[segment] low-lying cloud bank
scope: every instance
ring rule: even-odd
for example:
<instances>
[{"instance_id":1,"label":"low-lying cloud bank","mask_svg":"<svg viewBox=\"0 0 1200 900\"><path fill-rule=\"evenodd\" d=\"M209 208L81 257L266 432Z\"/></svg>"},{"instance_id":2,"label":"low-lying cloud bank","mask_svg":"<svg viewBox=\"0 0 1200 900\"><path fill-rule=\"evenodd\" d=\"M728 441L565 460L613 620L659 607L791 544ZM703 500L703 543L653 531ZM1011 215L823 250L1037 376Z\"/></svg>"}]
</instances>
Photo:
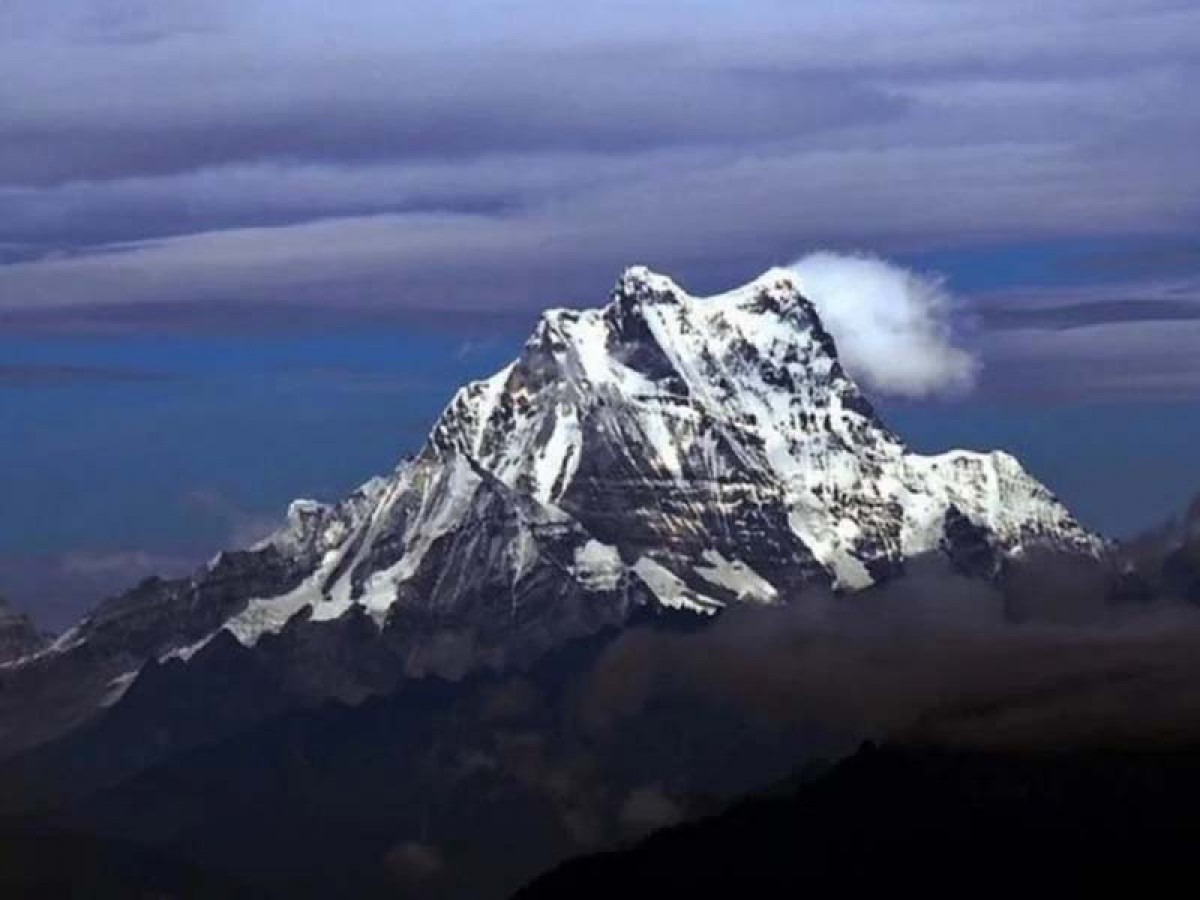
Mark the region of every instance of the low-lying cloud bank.
<instances>
[{"instance_id":1,"label":"low-lying cloud bank","mask_svg":"<svg viewBox=\"0 0 1200 900\"><path fill-rule=\"evenodd\" d=\"M1101 579L1087 575L1071 579L1048 563L1002 590L944 573L920 574L860 595L811 597L784 608L730 610L712 628L688 635L634 628L611 645L591 674L582 717L599 731L606 731L665 697L697 696L726 705L731 712L788 728L805 727L851 745L866 738L998 749L1036 750L1195 743L1200 735L1200 613L1193 606L1161 597L1114 601Z\"/></svg>"}]
</instances>

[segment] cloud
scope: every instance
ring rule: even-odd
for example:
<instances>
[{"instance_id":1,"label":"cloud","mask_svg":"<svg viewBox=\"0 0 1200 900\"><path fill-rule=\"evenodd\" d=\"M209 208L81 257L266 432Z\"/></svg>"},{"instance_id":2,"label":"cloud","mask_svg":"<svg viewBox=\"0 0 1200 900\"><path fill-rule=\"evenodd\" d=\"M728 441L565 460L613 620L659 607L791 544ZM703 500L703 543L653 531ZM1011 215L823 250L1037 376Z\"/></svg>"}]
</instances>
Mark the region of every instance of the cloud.
<instances>
[{"instance_id":1,"label":"cloud","mask_svg":"<svg viewBox=\"0 0 1200 900\"><path fill-rule=\"evenodd\" d=\"M134 368L64 364L17 365L0 363L0 388L9 387L22 388L82 384L158 382L172 378L166 373Z\"/></svg>"},{"instance_id":2,"label":"cloud","mask_svg":"<svg viewBox=\"0 0 1200 900\"><path fill-rule=\"evenodd\" d=\"M654 783L636 789L630 792L623 802L618 813L618 817L622 825L633 835L637 836L676 824L685 817L685 810L667 795L661 784Z\"/></svg>"},{"instance_id":3,"label":"cloud","mask_svg":"<svg viewBox=\"0 0 1200 900\"><path fill-rule=\"evenodd\" d=\"M248 511L220 491L207 488L197 488L188 492L183 498L183 504L194 510L223 522L228 530L228 546L237 549L249 547L269 536L283 524L281 516Z\"/></svg>"},{"instance_id":4,"label":"cloud","mask_svg":"<svg viewBox=\"0 0 1200 900\"><path fill-rule=\"evenodd\" d=\"M505 5L469 0L453 4L361 2L348 13L326 3L293 4L284 17L272 0L153 3L122 0L98 15L92 3L10 0L0 10L0 307L0 328L286 329L319 315L322 323L387 311L457 313L596 305L614 274L636 259L674 275L696 293L715 292L752 278L799 247L870 248L889 256L949 246L988 246L1108 236L1128 249L1129 234L1176 244L1194 234L1200 186L1191 151L1200 138L1200 114L1192 101L1200 11L1182 3L1067 0L1030 17L993 3L847 0L834 11L766 0L724 5L698 0L634 10L629 4L574 4L568 17L550 0ZM892 372L881 389L910 396L970 380L941 349L927 359L939 371ZM1171 263L1192 272L1194 259Z\"/></svg>"},{"instance_id":5,"label":"cloud","mask_svg":"<svg viewBox=\"0 0 1200 900\"><path fill-rule=\"evenodd\" d=\"M93 251L122 242L192 234L213 263L204 278L177 276L162 258L136 260L154 297L212 296L222 259L205 234L260 226L282 228L277 240L303 240L291 227L331 220L344 276L367 290L388 278L354 256L356 218L427 213L493 212L496 230L527 229L538 241L512 252L511 266L538 265L539 241L560 252L554 276L590 265L613 271L637 257L691 281L766 267L799 238L863 246L926 238L968 240L1023 232L1193 230L1198 186L1189 151L1200 134L1200 119L1190 101L1199 13L1176 4L1068 2L1026 17L985 2L938 4L901 0L883 9L851 0L832 11L762 0L733 5L692 2L634 12L626 4L578 5L567 18L548 0L512 5L362 2L349 14L308 2L282 16L273 2L148 4L124 0L102 15L78 0L49 4L11 0L0 14L0 239L20 248L24 259ZM487 236L465 217L447 240L465 260ZM437 289L450 290L464 267L442 266ZM23 284L3 283L0 295L21 303ZM627 227L637 245L627 250L619 232ZM513 302L502 284L493 302Z\"/></svg>"},{"instance_id":6,"label":"cloud","mask_svg":"<svg viewBox=\"0 0 1200 900\"><path fill-rule=\"evenodd\" d=\"M628 720L655 708L665 698L697 697L754 720L808 728L812 734L852 745L865 737L992 747L1102 746L1193 741L1200 733L1200 670L1195 649L1200 645L1200 616L1187 604L1153 603L1135 609L1110 602L1101 578L1087 577L1066 584L1054 575L1054 560L1004 589L934 572L919 573L866 593L848 597L802 596L785 608L728 610L711 628L686 635L632 627L608 647L591 673L579 707L585 724L599 734L620 734ZM1011 607L1023 622L1017 625L1001 607Z\"/></svg>"},{"instance_id":7,"label":"cloud","mask_svg":"<svg viewBox=\"0 0 1200 900\"><path fill-rule=\"evenodd\" d=\"M909 397L960 393L972 388L979 363L970 353L954 345L950 320L951 300L941 281L897 266L873 256L840 254L822 251L805 256L790 266L799 275L801 290L812 301L837 344L843 366L871 392Z\"/></svg>"},{"instance_id":8,"label":"cloud","mask_svg":"<svg viewBox=\"0 0 1200 900\"><path fill-rule=\"evenodd\" d=\"M115 581L131 585L140 579L150 575L168 576L186 571L195 566L195 561L187 557L154 553L142 550L121 550L108 552L74 551L63 554L59 561L59 568L64 575L103 582Z\"/></svg>"},{"instance_id":9,"label":"cloud","mask_svg":"<svg viewBox=\"0 0 1200 900\"><path fill-rule=\"evenodd\" d=\"M454 355L456 360L464 361L483 352L495 346L497 342L493 339L485 338L481 339L469 338L460 343L456 349Z\"/></svg>"},{"instance_id":10,"label":"cloud","mask_svg":"<svg viewBox=\"0 0 1200 900\"><path fill-rule=\"evenodd\" d=\"M442 875L445 865L443 856L436 846L411 840L397 844L388 851L384 860L386 869L399 885L409 889Z\"/></svg>"},{"instance_id":11,"label":"cloud","mask_svg":"<svg viewBox=\"0 0 1200 900\"><path fill-rule=\"evenodd\" d=\"M986 335L983 344L990 363L985 390L989 393L1006 396L1122 402L1150 399L1157 403L1195 400L1200 384L1200 359L1195 352L1200 340L1200 321L1194 316L1185 318L1177 313L1172 317L1156 320L1148 318L1082 324L1064 328L1013 328ZM1162 446L1155 449L1161 456Z\"/></svg>"}]
</instances>

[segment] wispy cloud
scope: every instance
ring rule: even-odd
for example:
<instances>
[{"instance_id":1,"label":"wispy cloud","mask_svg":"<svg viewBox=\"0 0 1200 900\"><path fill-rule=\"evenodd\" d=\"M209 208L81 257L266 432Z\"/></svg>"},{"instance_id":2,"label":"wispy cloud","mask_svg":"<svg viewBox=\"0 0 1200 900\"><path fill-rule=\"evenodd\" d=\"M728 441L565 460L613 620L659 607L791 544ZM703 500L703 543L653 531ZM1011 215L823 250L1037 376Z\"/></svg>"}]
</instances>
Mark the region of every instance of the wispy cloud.
<instances>
[{"instance_id":1,"label":"wispy cloud","mask_svg":"<svg viewBox=\"0 0 1200 900\"><path fill-rule=\"evenodd\" d=\"M68 364L12 364L0 363L0 387L38 387L81 383L132 382L150 382L166 380L176 377L168 373L142 369Z\"/></svg>"},{"instance_id":2,"label":"wispy cloud","mask_svg":"<svg viewBox=\"0 0 1200 900\"><path fill-rule=\"evenodd\" d=\"M131 585L147 575L169 576L191 568L196 561L188 557L151 552L143 550L118 550L114 551L71 551L57 558L56 565L58 571L67 576L104 582L114 580Z\"/></svg>"},{"instance_id":3,"label":"wispy cloud","mask_svg":"<svg viewBox=\"0 0 1200 900\"><path fill-rule=\"evenodd\" d=\"M986 360L984 388L1003 395L1075 400L1112 400L1151 399L1157 401L1193 400L1200 389L1200 362L1195 351L1200 344L1200 282L1193 278L1155 278L1105 285L1034 288L984 294L976 297L972 309L975 345Z\"/></svg>"},{"instance_id":4,"label":"wispy cloud","mask_svg":"<svg viewBox=\"0 0 1200 900\"><path fill-rule=\"evenodd\" d=\"M823 322L837 343L842 364L867 388L876 393L912 397L966 392L973 384L979 363L975 357L954 343L951 324L952 299L940 281L871 256L814 252L791 264L799 279L802 292L814 303Z\"/></svg>"},{"instance_id":5,"label":"wispy cloud","mask_svg":"<svg viewBox=\"0 0 1200 900\"><path fill-rule=\"evenodd\" d=\"M269 535L283 524L283 515L268 515L247 510L220 491L210 488L197 488L188 492L183 498L184 505L202 513L216 518L224 524L228 532L228 547L233 548L243 548L251 546Z\"/></svg>"}]
</instances>

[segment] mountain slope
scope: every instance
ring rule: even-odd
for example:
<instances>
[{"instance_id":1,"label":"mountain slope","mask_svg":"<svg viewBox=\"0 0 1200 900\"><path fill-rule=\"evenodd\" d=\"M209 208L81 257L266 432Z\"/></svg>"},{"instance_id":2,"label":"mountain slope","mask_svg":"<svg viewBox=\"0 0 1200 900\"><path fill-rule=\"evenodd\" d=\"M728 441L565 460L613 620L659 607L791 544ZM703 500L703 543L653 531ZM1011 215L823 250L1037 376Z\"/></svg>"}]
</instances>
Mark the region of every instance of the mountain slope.
<instances>
[{"instance_id":1,"label":"mountain slope","mask_svg":"<svg viewBox=\"0 0 1200 900\"><path fill-rule=\"evenodd\" d=\"M0 595L0 664L16 660L36 652L45 645L46 640L38 631L28 616L12 609L4 597Z\"/></svg>"},{"instance_id":2,"label":"mountain slope","mask_svg":"<svg viewBox=\"0 0 1200 900\"><path fill-rule=\"evenodd\" d=\"M136 844L116 842L89 836L0 822L0 891L7 898L42 898L85 897L91 900L160 900L167 897L182 900L235 900L239 898L262 900L267 895L261 890L158 854Z\"/></svg>"},{"instance_id":3,"label":"mountain slope","mask_svg":"<svg viewBox=\"0 0 1200 900\"><path fill-rule=\"evenodd\" d=\"M1008 454L955 451L933 457L914 454L886 427L838 361L835 347L793 273L778 269L729 294L692 298L669 279L637 267L623 273L607 306L589 311L551 310L543 314L516 361L489 379L467 385L451 401L418 454L334 506L297 500L283 529L256 547L222 555L189 579L149 582L107 603L40 653L7 667L19 689L0 697L0 719L24 719L0 740L34 742L66 728L119 695L148 658L189 657L224 629L249 647L272 635L364 615L376 625L390 675L458 670L531 658L566 639L626 620L632 608L645 604L711 613L730 603L780 603L813 586L856 589L898 575L912 556L941 555L959 569L990 577L1032 547L1097 556L1104 546ZM62 672L70 672L73 694L62 703ZM45 698L56 697L59 713L45 717Z\"/></svg>"},{"instance_id":4,"label":"mountain slope","mask_svg":"<svg viewBox=\"0 0 1200 900\"><path fill-rule=\"evenodd\" d=\"M935 457L912 454L882 423L838 362L832 341L791 273L779 269L730 294L695 299L664 277L633 268L621 276L608 307L590 311L551 310L543 315L517 361L491 378L462 388L435 426L423 451L386 481L370 481L351 501L334 507L296 503L289 525L266 545L322 559L304 586L285 600L256 603L231 625L246 641L306 604L317 618L333 618L358 603L384 621L390 611L421 607L441 614L460 604L476 585L459 582L445 591L447 537L477 536L498 496L507 497L509 524L479 572L514 590L549 556L564 577L595 591L635 582L662 604L708 610L735 600L775 602L816 581L854 589L897 573L906 558L954 546L960 519L984 532L999 556L1021 552L1031 542L1095 554L1101 545L1009 455L956 451Z\"/></svg>"}]
</instances>

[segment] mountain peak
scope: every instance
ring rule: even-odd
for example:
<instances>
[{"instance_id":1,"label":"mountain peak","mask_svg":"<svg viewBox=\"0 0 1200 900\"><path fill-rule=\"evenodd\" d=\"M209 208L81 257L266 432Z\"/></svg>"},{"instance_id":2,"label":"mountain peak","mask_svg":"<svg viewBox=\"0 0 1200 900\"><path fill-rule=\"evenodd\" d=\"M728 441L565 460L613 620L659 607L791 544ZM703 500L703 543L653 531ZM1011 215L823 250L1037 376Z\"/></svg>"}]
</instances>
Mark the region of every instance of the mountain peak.
<instances>
[{"instance_id":1,"label":"mountain peak","mask_svg":"<svg viewBox=\"0 0 1200 900\"><path fill-rule=\"evenodd\" d=\"M453 396L420 452L339 503L294 502L284 529L247 551L231 554L185 582L156 582L86 620L56 647L74 648L102 631L116 645L130 635L156 655L189 653L224 628L248 646L299 617L313 625L364 613L415 659L425 659L425 643L451 632L481 660L529 654L567 636L624 620L632 606L646 604L711 612L733 603L783 603L815 584L853 590L898 575L914 555L969 559L972 571L995 574L1003 559L1038 544L1094 555L1104 546L1008 455L955 451L933 456L914 454L879 421L866 397L838 362L836 348L793 272L775 268L735 290L707 297L691 296L670 278L639 266L623 271L607 306L589 310L550 310L543 314L517 359L489 378L466 385Z\"/></svg>"},{"instance_id":2,"label":"mountain peak","mask_svg":"<svg viewBox=\"0 0 1200 900\"><path fill-rule=\"evenodd\" d=\"M854 589L898 573L911 555L952 551L959 536L982 534L994 560L1041 540L1094 554L1101 545L1007 455L955 451L932 458L913 454L878 419L867 399L841 367L832 341L792 271L776 267L733 291L695 298L666 276L637 265L620 274L608 305L592 310L553 309L543 314L517 360L493 376L460 389L435 426L426 449L362 506L361 515L327 510L334 538L318 542L325 561L314 602L335 612L369 595L383 617L400 595L421 602L409 584L442 577L450 563L435 546L452 535L458 547L483 502L514 517L506 548L486 566L512 588L541 564L555 565L574 584L636 585L656 603L706 610L752 596L780 601L816 580ZM605 560L599 582L587 560Z\"/></svg>"},{"instance_id":3,"label":"mountain peak","mask_svg":"<svg viewBox=\"0 0 1200 900\"><path fill-rule=\"evenodd\" d=\"M225 552L187 579L152 579L105 603L47 648L27 654L28 627L12 622L20 647L0 651L7 672L28 671L34 697L69 684L71 716L115 702L147 660L206 658L204 648L226 630L269 665L296 665L295 675L320 696L355 696L394 685L405 673L444 672L532 658L569 639L627 622L637 607L685 609L704 616L733 604L783 604L814 588L858 589L902 574L913 557L930 556L971 575L996 578L1006 560L1038 546L1095 556L1105 547L1008 454L955 451L929 456L913 453L882 422L838 360L836 348L793 273L777 269L722 295L693 297L667 277L637 266L623 272L607 305L595 309L546 311L513 363L455 393L420 451L336 504L293 502L283 529L248 549Z\"/></svg>"},{"instance_id":4,"label":"mountain peak","mask_svg":"<svg viewBox=\"0 0 1200 900\"><path fill-rule=\"evenodd\" d=\"M779 266L773 266L755 279L751 284L769 289L777 288L788 290L799 290L799 279L796 273L790 268Z\"/></svg>"},{"instance_id":5,"label":"mountain peak","mask_svg":"<svg viewBox=\"0 0 1200 900\"><path fill-rule=\"evenodd\" d=\"M664 299L677 299L685 293L676 282L668 276L658 273L643 265L637 265L626 268L619 277L613 291L613 298Z\"/></svg>"},{"instance_id":6,"label":"mountain peak","mask_svg":"<svg viewBox=\"0 0 1200 900\"><path fill-rule=\"evenodd\" d=\"M699 299L692 296L668 275L655 271L644 265L635 265L626 268L619 277L613 291L613 296L648 296L679 299ZM776 265L738 288L715 296L727 298L734 295L765 292L783 295L797 295L801 293L799 276L792 269Z\"/></svg>"}]
</instances>

